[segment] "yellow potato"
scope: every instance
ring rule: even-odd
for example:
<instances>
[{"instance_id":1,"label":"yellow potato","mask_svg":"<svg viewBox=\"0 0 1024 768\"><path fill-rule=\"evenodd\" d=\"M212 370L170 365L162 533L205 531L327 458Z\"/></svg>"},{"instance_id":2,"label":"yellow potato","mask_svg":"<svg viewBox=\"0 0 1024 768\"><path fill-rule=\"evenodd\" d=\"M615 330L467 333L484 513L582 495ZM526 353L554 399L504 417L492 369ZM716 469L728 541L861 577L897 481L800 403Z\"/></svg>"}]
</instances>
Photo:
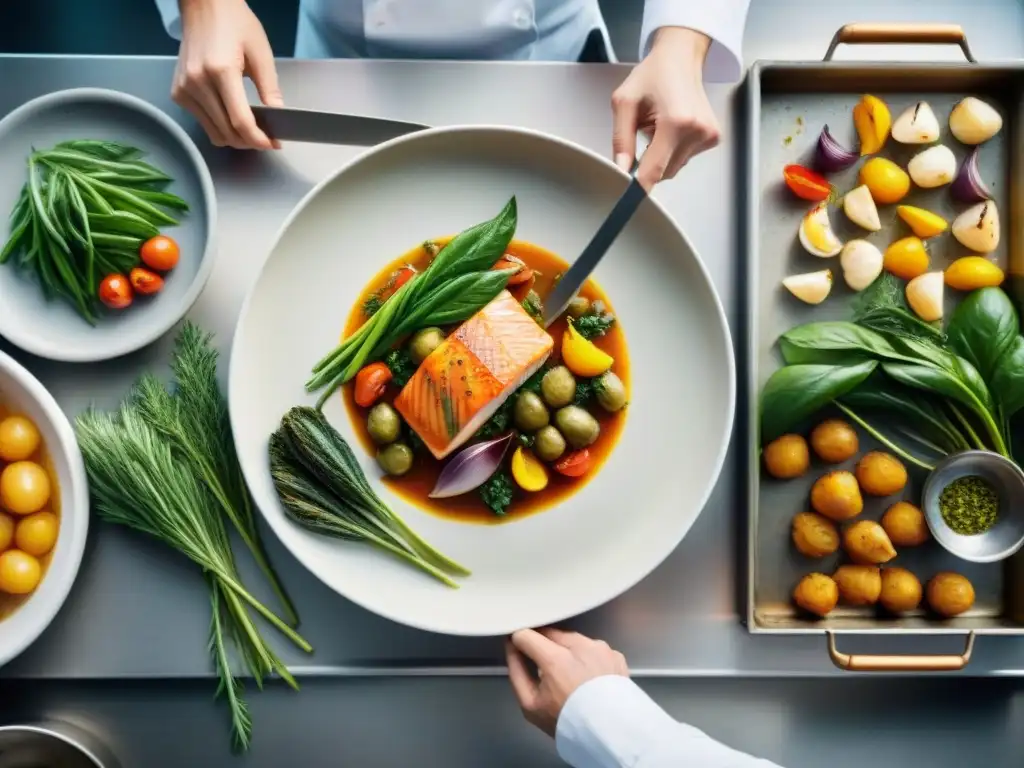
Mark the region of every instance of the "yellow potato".
<instances>
[{"instance_id":1,"label":"yellow potato","mask_svg":"<svg viewBox=\"0 0 1024 768\"><path fill-rule=\"evenodd\" d=\"M30 593L38 586L41 576L41 567L37 559L30 555L15 549L0 554L0 592L4 592L14 595L21 595Z\"/></svg>"},{"instance_id":2,"label":"yellow potato","mask_svg":"<svg viewBox=\"0 0 1024 768\"><path fill-rule=\"evenodd\" d=\"M809 467L810 461L807 443L802 436L794 434L788 434L780 437L765 446L763 453L766 470L775 478L784 479L789 479L797 477L805 473Z\"/></svg>"},{"instance_id":3,"label":"yellow potato","mask_svg":"<svg viewBox=\"0 0 1024 768\"><path fill-rule=\"evenodd\" d=\"M809 612L821 617L826 616L837 605L839 594L836 582L827 575L819 573L811 573L804 577L798 584L794 590L793 595L794 602L800 607Z\"/></svg>"},{"instance_id":4,"label":"yellow potato","mask_svg":"<svg viewBox=\"0 0 1024 768\"><path fill-rule=\"evenodd\" d=\"M811 491L811 505L814 510L834 521L842 521L858 516L863 510L863 501L857 481L853 474L847 471L832 471L816 480Z\"/></svg>"},{"instance_id":5,"label":"yellow potato","mask_svg":"<svg viewBox=\"0 0 1024 768\"><path fill-rule=\"evenodd\" d=\"M896 493L905 487L907 480L907 472L904 466L898 459L891 455L883 452L874 451L866 454L859 461L856 468L856 478L861 490L866 494L874 496L888 496Z\"/></svg>"},{"instance_id":6,"label":"yellow potato","mask_svg":"<svg viewBox=\"0 0 1024 768\"><path fill-rule=\"evenodd\" d=\"M833 575L833 580L837 583L840 597L844 603L855 606L872 605L878 601L882 586L880 571L876 566L856 565L841 565Z\"/></svg>"},{"instance_id":7,"label":"yellow potato","mask_svg":"<svg viewBox=\"0 0 1024 768\"><path fill-rule=\"evenodd\" d=\"M892 613L901 613L911 611L917 608L922 598L922 587L920 582L914 574L903 568L895 567L881 568L881 590L878 602L887 610Z\"/></svg>"},{"instance_id":8,"label":"yellow potato","mask_svg":"<svg viewBox=\"0 0 1024 768\"><path fill-rule=\"evenodd\" d=\"M834 464L843 462L853 457L859 449L859 443L857 434L853 427L844 421L836 419L829 419L816 426L811 434L811 445L814 451L823 461Z\"/></svg>"},{"instance_id":9,"label":"yellow potato","mask_svg":"<svg viewBox=\"0 0 1024 768\"><path fill-rule=\"evenodd\" d=\"M7 466L0 474L0 507L18 515L30 514L43 508L50 499L51 487L48 474L42 467L32 461L18 461Z\"/></svg>"},{"instance_id":10,"label":"yellow potato","mask_svg":"<svg viewBox=\"0 0 1024 768\"><path fill-rule=\"evenodd\" d=\"M930 607L937 613L945 617L953 617L963 613L973 606L975 599L975 593L971 582L965 577L960 574L949 572L940 572L929 581L927 587L927 600Z\"/></svg>"},{"instance_id":11,"label":"yellow potato","mask_svg":"<svg viewBox=\"0 0 1024 768\"><path fill-rule=\"evenodd\" d=\"M809 557L821 557L834 553L839 547L840 540L838 532L834 524L826 518L818 514L807 512L801 512L794 516L791 528L792 539L798 551Z\"/></svg>"},{"instance_id":12,"label":"yellow potato","mask_svg":"<svg viewBox=\"0 0 1024 768\"><path fill-rule=\"evenodd\" d=\"M12 462L25 460L31 457L39 447L41 440L38 430L32 421L27 418L19 416L10 416L0 421L0 461Z\"/></svg>"},{"instance_id":13,"label":"yellow potato","mask_svg":"<svg viewBox=\"0 0 1024 768\"><path fill-rule=\"evenodd\" d=\"M931 536L923 513L917 506L905 501L900 501L889 507L884 514L881 520L881 525L894 545L904 547L912 547L925 543Z\"/></svg>"},{"instance_id":14,"label":"yellow potato","mask_svg":"<svg viewBox=\"0 0 1024 768\"><path fill-rule=\"evenodd\" d=\"M855 563L873 565L884 563L895 557L897 553L885 531L877 522L866 520L855 522L843 532L843 540L844 548Z\"/></svg>"},{"instance_id":15,"label":"yellow potato","mask_svg":"<svg viewBox=\"0 0 1024 768\"><path fill-rule=\"evenodd\" d=\"M59 529L59 521L56 515L48 511L41 511L24 517L18 522L15 534L15 543L16 547L26 553L39 558L51 551L56 542Z\"/></svg>"}]
</instances>

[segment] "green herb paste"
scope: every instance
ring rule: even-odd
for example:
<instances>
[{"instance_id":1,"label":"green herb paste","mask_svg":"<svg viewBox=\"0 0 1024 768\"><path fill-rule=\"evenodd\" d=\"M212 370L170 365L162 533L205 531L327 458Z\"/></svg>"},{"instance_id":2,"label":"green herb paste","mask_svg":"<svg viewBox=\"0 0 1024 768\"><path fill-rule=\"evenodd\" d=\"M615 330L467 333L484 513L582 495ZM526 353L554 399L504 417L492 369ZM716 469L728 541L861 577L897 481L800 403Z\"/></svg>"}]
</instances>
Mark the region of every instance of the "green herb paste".
<instances>
[{"instance_id":1,"label":"green herb paste","mask_svg":"<svg viewBox=\"0 0 1024 768\"><path fill-rule=\"evenodd\" d=\"M974 535L984 533L996 522L999 503L998 495L994 488L980 476L966 476L958 479L946 486L940 494L939 503L940 512L947 525L955 532L962 535Z\"/></svg>"}]
</instances>

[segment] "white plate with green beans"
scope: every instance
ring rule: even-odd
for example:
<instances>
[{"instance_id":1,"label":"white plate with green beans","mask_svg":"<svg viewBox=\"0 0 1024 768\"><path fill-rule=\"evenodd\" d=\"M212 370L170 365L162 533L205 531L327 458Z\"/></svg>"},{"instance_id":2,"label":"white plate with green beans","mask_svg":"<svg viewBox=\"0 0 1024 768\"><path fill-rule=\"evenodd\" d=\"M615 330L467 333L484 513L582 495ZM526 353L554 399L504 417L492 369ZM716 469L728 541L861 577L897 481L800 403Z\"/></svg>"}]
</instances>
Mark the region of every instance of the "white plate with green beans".
<instances>
[{"instance_id":1,"label":"white plate with green beans","mask_svg":"<svg viewBox=\"0 0 1024 768\"><path fill-rule=\"evenodd\" d=\"M141 99L119 92L100 89L75 89L48 94L26 103L0 121L0 215L3 219L0 263L0 336L40 357L69 362L94 362L124 355L155 341L184 316L201 292L212 269L212 252L216 218L215 196L209 171L191 139L170 117Z\"/></svg>"}]
</instances>

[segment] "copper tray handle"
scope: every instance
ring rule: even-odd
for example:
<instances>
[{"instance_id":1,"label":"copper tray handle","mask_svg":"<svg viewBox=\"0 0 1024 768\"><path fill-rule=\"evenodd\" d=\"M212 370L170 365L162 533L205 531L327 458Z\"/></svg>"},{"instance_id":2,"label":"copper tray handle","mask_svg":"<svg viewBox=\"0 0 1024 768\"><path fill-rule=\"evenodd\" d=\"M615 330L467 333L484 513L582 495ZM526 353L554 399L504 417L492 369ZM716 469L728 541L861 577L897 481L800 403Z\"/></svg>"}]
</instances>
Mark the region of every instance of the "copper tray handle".
<instances>
[{"instance_id":1,"label":"copper tray handle","mask_svg":"<svg viewBox=\"0 0 1024 768\"><path fill-rule=\"evenodd\" d=\"M964 669L971 659L975 640L975 632L968 633L964 650L961 655L860 655L843 653L837 650L835 632L826 632L829 656L834 664L841 669L848 671L863 672L935 672L956 671Z\"/></svg>"},{"instance_id":2,"label":"copper tray handle","mask_svg":"<svg viewBox=\"0 0 1024 768\"><path fill-rule=\"evenodd\" d=\"M831 61L838 44L958 44L968 62L978 63L968 44L966 36L961 26L957 24L925 23L921 24L898 23L851 23L843 26L834 35L822 61Z\"/></svg>"}]
</instances>

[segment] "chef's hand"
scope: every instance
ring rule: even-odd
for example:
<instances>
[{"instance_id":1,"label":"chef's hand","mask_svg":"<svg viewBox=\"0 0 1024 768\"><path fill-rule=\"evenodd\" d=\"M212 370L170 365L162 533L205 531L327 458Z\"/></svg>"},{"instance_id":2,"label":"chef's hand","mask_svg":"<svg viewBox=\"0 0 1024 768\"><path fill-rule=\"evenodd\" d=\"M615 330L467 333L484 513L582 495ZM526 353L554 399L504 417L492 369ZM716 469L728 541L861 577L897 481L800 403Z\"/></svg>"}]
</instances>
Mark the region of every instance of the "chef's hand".
<instances>
[{"instance_id":1,"label":"chef's hand","mask_svg":"<svg viewBox=\"0 0 1024 768\"><path fill-rule=\"evenodd\" d=\"M523 630L514 633L506 644L506 653L510 682L527 721L554 737L559 715L564 705L574 691L589 680L608 675L630 676L625 657L602 641L593 640L577 633L548 628L537 631ZM535 677L527 668L526 659L531 660L537 667L539 676Z\"/></svg>"},{"instance_id":2,"label":"chef's hand","mask_svg":"<svg viewBox=\"0 0 1024 768\"><path fill-rule=\"evenodd\" d=\"M244 0L179 0L182 23L182 40L172 87L172 99L196 117L214 145L241 148L267 149L278 146L257 125L248 101L243 82L243 75L248 75L253 81L264 105L283 106L271 47L263 27Z\"/></svg>"},{"instance_id":3,"label":"chef's hand","mask_svg":"<svg viewBox=\"0 0 1024 768\"><path fill-rule=\"evenodd\" d=\"M685 28L668 27L657 30L648 56L637 66L613 94L612 103L614 121L613 150L616 164L628 172L634 162L637 130L645 133L651 142L642 158L637 175L643 187L649 192L660 180L674 177L690 158L717 145L719 138L719 127L703 88L703 64L710 42L707 36Z\"/></svg>"}]
</instances>

